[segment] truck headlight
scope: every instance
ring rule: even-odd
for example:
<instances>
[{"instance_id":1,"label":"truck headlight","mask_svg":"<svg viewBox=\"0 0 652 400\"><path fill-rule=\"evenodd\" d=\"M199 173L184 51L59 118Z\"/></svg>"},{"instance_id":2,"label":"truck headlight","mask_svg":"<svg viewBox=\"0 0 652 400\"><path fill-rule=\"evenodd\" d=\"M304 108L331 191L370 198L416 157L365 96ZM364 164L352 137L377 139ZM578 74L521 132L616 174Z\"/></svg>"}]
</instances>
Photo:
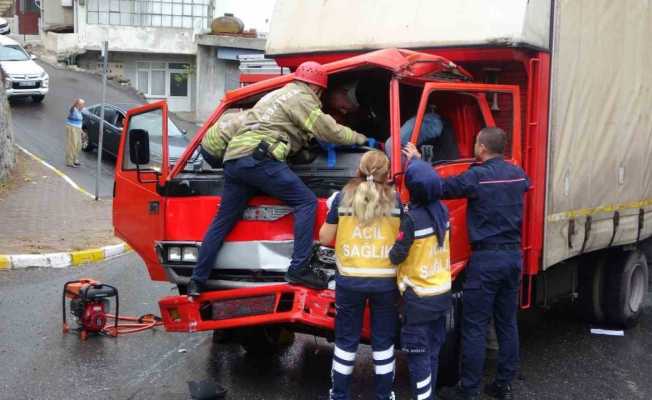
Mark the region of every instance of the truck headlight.
<instances>
[{"instance_id":1,"label":"truck headlight","mask_svg":"<svg viewBox=\"0 0 652 400\"><path fill-rule=\"evenodd\" d=\"M49 86L49 74L48 76L47 72L43 72L43 73L41 76L42 81L42 85L40 85L44 88L48 88Z\"/></svg>"},{"instance_id":2,"label":"truck headlight","mask_svg":"<svg viewBox=\"0 0 652 400\"><path fill-rule=\"evenodd\" d=\"M167 251L167 257L168 261L177 262L181 261L181 247L173 246L175 247L169 247Z\"/></svg>"},{"instance_id":3,"label":"truck headlight","mask_svg":"<svg viewBox=\"0 0 652 400\"><path fill-rule=\"evenodd\" d=\"M182 248L181 260L184 262L196 262L198 258L198 251L197 247L189 247L187 246Z\"/></svg>"}]
</instances>

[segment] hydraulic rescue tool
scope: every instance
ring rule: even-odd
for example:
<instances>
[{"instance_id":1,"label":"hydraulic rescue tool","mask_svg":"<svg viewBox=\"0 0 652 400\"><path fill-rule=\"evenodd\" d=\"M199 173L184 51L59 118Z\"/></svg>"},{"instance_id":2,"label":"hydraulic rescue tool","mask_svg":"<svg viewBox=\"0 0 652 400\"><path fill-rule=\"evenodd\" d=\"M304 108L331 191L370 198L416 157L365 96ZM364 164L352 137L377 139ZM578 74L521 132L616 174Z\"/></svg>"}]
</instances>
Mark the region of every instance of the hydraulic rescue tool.
<instances>
[{"instance_id":1,"label":"hydraulic rescue tool","mask_svg":"<svg viewBox=\"0 0 652 400\"><path fill-rule=\"evenodd\" d=\"M109 318L114 319L114 329L109 332L112 336L117 336L118 330L119 300L118 291L115 287L105 284L100 283L92 279L85 278L79 280L66 282L64 286L62 298L63 332L65 333L69 331L69 327L66 319L66 298L69 298L70 313L75 317L82 341L86 339L89 332L98 333L105 331L105 327ZM110 305L109 298L115 297L115 318L107 313Z\"/></svg>"},{"instance_id":2,"label":"hydraulic rescue tool","mask_svg":"<svg viewBox=\"0 0 652 400\"><path fill-rule=\"evenodd\" d=\"M70 313L74 316L77 323L77 330L80 334L80 338L84 340L88 337L88 333L96 333L115 337L123 334L140 332L158 326L162 324L161 318L152 314L146 314L139 317L119 316L119 301L118 290L113 286L88 278L83 278L79 280L67 282L64 286L62 298L63 332L67 333L70 329L67 323L66 299L69 299ZM115 315L107 313L110 307L110 299L115 296ZM128 321L120 323L118 321Z\"/></svg>"}]
</instances>

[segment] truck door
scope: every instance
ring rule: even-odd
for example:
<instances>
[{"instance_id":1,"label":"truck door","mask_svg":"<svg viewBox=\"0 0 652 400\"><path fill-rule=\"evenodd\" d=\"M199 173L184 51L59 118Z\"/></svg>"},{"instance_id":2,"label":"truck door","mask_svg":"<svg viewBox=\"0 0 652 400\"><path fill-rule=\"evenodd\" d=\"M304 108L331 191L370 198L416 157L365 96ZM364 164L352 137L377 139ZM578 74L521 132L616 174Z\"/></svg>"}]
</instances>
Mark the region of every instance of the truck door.
<instances>
[{"instance_id":1,"label":"truck door","mask_svg":"<svg viewBox=\"0 0 652 400\"><path fill-rule=\"evenodd\" d=\"M143 259L153 280L166 280L155 251L155 242L163 239L164 232L165 200L158 191L167 175L169 165L167 131L168 111L166 102L157 102L133 109L127 113L116 164L113 211L113 222L116 235L128 243ZM158 152L162 157L148 157ZM153 146L161 146L154 150Z\"/></svg>"},{"instance_id":2,"label":"truck door","mask_svg":"<svg viewBox=\"0 0 652 400\"><path fill-rule=\"evenodd\" d=\"M464 173L474 161L473 146L478 131L485 127L500 127L508 134L508 145L504 159L517 165L521 165L522 154L521 147L521 112L519 87L515 85L500 85L454 82L432 82L425 84L421 95L410 141L418 145L425 161L431 162L441 176L450 176ZM463 267L470 254L466 224L466 200L448 200L447 204L451 221L451 263L454 274L458 273ZM430 132L426 132L428 122L432 123L441 125L442 130L430 128ZM432 131L440 132L436 138ZM442 152L442 147L449 148ZM404 188L401 193L407 193Z\"/></svg>"}]
</instances>

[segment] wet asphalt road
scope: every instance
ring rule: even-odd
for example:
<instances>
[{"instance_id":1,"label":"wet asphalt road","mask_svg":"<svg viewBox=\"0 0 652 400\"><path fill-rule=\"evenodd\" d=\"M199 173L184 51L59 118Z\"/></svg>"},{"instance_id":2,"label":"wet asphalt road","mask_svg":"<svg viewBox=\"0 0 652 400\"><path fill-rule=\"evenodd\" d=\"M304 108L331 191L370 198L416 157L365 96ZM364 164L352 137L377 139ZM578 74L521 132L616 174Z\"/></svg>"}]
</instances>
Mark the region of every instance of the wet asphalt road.
<instances>
[{"instance_id":1,"label":"wet asphalt road","mask_svg":"<svg viewBox=\"0 0 652 400\"><path fill-rule=\"evenodd\" d=\"M182 334L165 333L163 329L117 338L93 337L82 343L74 334L61 334L60 294L65 281L89 276L119 287L123 314L158 313L157 299L177 292L170 283L151 283L140 260L134 253L115 259L74 269L3 271L0 278L0 399L187 399L187 380L213 379L229 388L229 399L261 399L272 400L325 399L328 389L332 346L324 340L298 334L294 345L279 355L266 358L249 357L237 344L213 344L210 333ZM652 305L648 296L645 313L639 326L626 332L624 337L591 336L587 325L577 320L567 306L544 313L535 312L521 318L522 368L514 387L519 399L651 399L652 395ZM370 399L372 369L369 348L363 345L354 374L354 399ZM409 399L405 358L399 354L396 388L400 399ZM491 374L493 361L487 367Z\"/></svg>"}]
</instances>

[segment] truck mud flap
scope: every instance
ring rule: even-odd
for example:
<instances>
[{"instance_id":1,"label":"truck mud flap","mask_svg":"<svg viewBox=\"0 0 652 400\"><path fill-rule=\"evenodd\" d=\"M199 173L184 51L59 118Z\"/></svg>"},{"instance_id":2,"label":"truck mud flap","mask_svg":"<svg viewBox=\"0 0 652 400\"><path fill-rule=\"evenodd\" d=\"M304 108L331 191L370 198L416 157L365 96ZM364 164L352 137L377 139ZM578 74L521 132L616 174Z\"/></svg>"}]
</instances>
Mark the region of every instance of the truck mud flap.
<instances>
[{"instance_id":1,"label":"truck mud flap","mask_svg":"<svg viewBox=\"0 0 652 400\"><path fill-rule=\"evenodd\" d=\"M278 324L297 324L328 330L334 330L335 304L335 293L331 290L315 290L299 286L283 284L278 285L206 292L194 299L187 296L170 296L158 301L165 328L170 332L190 332L238 328L250 326Z\"/></svg>"}]
</instances>

